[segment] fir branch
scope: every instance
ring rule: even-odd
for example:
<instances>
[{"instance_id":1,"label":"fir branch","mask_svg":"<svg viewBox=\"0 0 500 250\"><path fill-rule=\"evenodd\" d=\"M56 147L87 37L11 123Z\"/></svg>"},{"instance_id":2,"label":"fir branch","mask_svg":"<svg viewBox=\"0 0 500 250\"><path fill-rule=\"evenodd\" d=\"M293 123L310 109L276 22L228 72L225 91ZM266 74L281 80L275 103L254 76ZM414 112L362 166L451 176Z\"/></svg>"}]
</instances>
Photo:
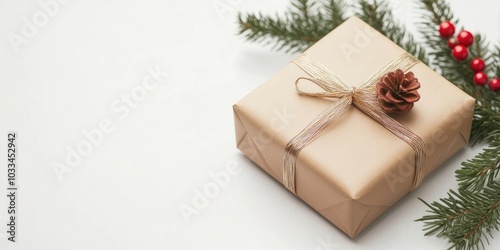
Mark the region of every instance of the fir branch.
<instances>
[{"instance_id":1,"label":"fir branch","mask_svg":"<svg viewBox=\"0 0 500 250\"><path fill-rule=\"evenodd\" d=\"M306 0L296 0L292 2L292 7L285 13L283 17L276 15L274 17L261 14L239 14L238 18L240 26L240 35L244 35L248 40L258 42L265 43L266 45L273 44L273 48L279 50L284 50L287 52L299 52L304 50L320 39L336 27L345 20L345 4L340 0L330 0L321 2Z\"/></svg>"},{"instance_id":2,"label":"fir branch","mask_svg":"<svg viewBox=\"0 0 500 250\"><path fill-rule=\"evenodd\" d=\"M495 46L495 49L492 54L493 54L493 60L491 69L494 73L496 76L500 76L500 45L496 45L498 46Z\"/></svg>"},{"instance_id":3,"label":"fir branch","mask_svg":"<svg viewBox=\"0 0 500 250\"><path fill-rule=\"evenodd\" d=\"M445 0L420 0L420 6L421 10L420 12L421 20L417 25L422 36L427 49L430 63L430 66L439 73L440 73L452 82L458 85L463 84L462 78L453 76L456 76L448 72L457 72L457 69L464 70L464 64L458 63L451 55L451 53L446 43L446 39L441 38L437 33L436 29L441 22L448 20L457 25L458 24L458 20L454 18L449 6Z\"/></svg>"},{"instance_id":4,"label":"fir branch","mask_svg":"<svg viewBox=\"0 0 500 250\"><path fill-rule=\"evenodd\" d=\"M480 192L473 192L462 188L458 192L450 190L447 198L443 198L438 202L428 203L420 199L430 210L426 211L432 215L427 215L417 220L425 223L424 229L427 235L436 234L438 237L447 238L451 245L450 249L454 248L459 250L464 249L484 249L484 241L489 244L489 239L493 237L493 230L498 231L500 222L500 181L493 181L487 186L482 188Z\"/></svg>"},{"instance_id":5,"label":"fir branch","mask_svg":"<svg viewBox=\"0 0 500 250\"><path fill-rule=\"evenodd\" d=\"M346 4L341 0L296 0L292 2L292 7L285 13L283 19L277 15L273 17L260 14L239 14L238 18L240 26L240 35L244 35L248 40L263 43L267 45L272 44L274 49L281 50L288 52L299 52L304 50L313 44L347 19L345 17ZM425 63L428 63L425 51L417 44L412 36L406 32L404 27L395 20L390 9L389 4L385 1L374 1L372 4L364 0L360 0L358 6L357 15L380 32Z\"/></svg>"},{"instance_id":6,"label":"fir branch","mask_svg":"<svg viewBox=\"0 0 500 250\"><path fill-rule=\"evenodd\" d=\"M500 105L495 93L485 86L478 86L473 83L474 72L469 67L470 63L473 58L479 57L486 61L486 65L493 65L487 67L485 71L490 72L494 69L498 70L498 56L496 61L494 55L489 49L489 45L480 34L476 34L473 45L470 48L470 56L464 61L457 61L451 56L451 52L446 43L446 40L437 35L436 29L442 21L449 20L458 25L458 20L455 19L447 2L443 0L420 0L423 21L419 28L424 37L425 44L427 44L432 67L446 78L477 100L473 122L473 127L471 137L471 142L474 143L490 138L493 132L498 132L499 126L492 126L490 120L496 116L491 112L498 112ZM457 32L462 29L457 28ZM496 53L500 53L497 49Z\"/></svg>"},{"instance_id":7,"label":"fir branch","mask_svg":"<svg viewBox=\"0 0 500 250\"><path fill-rule=\"evenodd\" d=\"M459 183L460 188L469 190L474 191L479 191L488 183L495 181L498 176L500 172L500 140L496 139L491 141L490 145L472 159L462 163L463 167L456 171L456 177ZM500 127L500 122L497 126L497 128Z\"/></svg>"},{"instance_id":8,"label":"fir branch","mask_svg":"<svg viewBox=\"0 0 500 250\"><path fill-rule=\"evenodd\" d=\"M475 143L482 140L490 140L489 147L472 159L462 163L462 168L456 171L456 177L459 182L460 189L456 192L451 190L448 194L448 198L429 204L422 200L431 210L426 211L432 215L423 216L419 221L425 222L424 230L427 235L437 233L437 236L447 238L452 245L450 248L463 249L475 249L484 248L484 241L492 237L492 229L498 230L500 222L500 184L498 177L500 170L500 122L499 110L500 104L496 94L488 88L475 85L473 81L474 72L468 67L473 58L480 57L489 65L485 71L499 73L499 61L500 49L496 48L495 52L491 52L488 45L480 34L475 35L474 43L470 48L470 56L463 62L455 60L446 44L446 40L437 35L436 28L442 21L449 20L456 24L458 20L454 19L453 15L447 2L443 0L420 0L423 11L423 21L420 28L428 48L432 66L446 78L476 99L471 136L471 142Z\"/></svg>"},{"instance_id":9,"label":"fir branch","mask_svg":"<svg viewBox=\"0 0 500 250\"><path fill-rule=\"evenodd\" d=\"M346 7L345 3L341 0L327 0L325 1L320 1L321 8L324 12L327 21L326 25L326 29L329 31L333 30L334 28L338 26L343 22L346 20L345 15Z\"/></svg>"},{"instance_id":10,"label":"fir branch","mask_svg":"<svg viewBox=\"0 0 500 250\"><path fill-rule=\"evenodd\" d=\"M481 140L487 139L491 139L495 136L500 134L500 99L495 99L495 97L490 97L488 102L485 97L481 100L477 101L475 109L472 127L471 142L474 143ZM486 93L486 95L491 95L496 93L489 91L493 93Z\"/></svg>"},{"instance_id":11,"label":"fir branch","mask_svg":"<svg viewBox=\"0 0 500 250\"><path fill-rule=\"evenodd\" d=\"M486 71L496 66L490 67L489 65L494 62L494 57L488 48L488 43L484 40L480 34L475 34L474 42L470 49L470 54L466 61L458 61L453 58L450 50L446 44L447 40L437 35L436 27L442 22L446 20L450 20L458 26L458 20L454 18L449 6L445 0L420 0L422 11L422 21L419 27L420 31L424 37L424 40L427 45L431 62L431 66L449 80L472 96L479 99L491 99L493 93L487 88L478 86L472 83L474 72L468 67L473 58L479 57L486 61L487 66ZM457 28L457 33L462 29Z\"/></svg>"},{"instance_id":12,"label":"fir branch","mask_svg":"<svg viewBox=\"0 0 500 250\"><path fill-rule=\"evenodd\" d=\"M499 114L500 110L500 99L498 98L498 94L490 90L487 86L482 87L476 86L472 82L461 88L477 99L474 115L471 138L471 142L475 143L482 140L489 139L496 135L500 135L500 118ZM500 68L498 62L500 54L500 50L497 48L493 53L487 50L488 45L482 41L482 36L477 36L476 40L471 49L471 54L476 57L482 57L487 63L486 71L495 73L500 72Z\"/></svg>"},{"instance_id":13,"label":"fir branch","mask_svg":"<svg viewBox=\"0 0 500 250\"><path fill-rule=\"evenodd\" d=\"M404 27L394 19L390 5L384 0L380 1L374 0L376 1L359 0L358 5L357 16L384 35L410 53L426 64L428 64L427 56L423 48L416 43L412 35L406 32Z\"/></svg>"},{"instance_id":14,"label":"fir branch","mask_svg":"<svg viewBox=\"0 0 500 250\"><path fill-rule=\"evenodd\" d=\"M473 121L471 137L471 141L474 145L477 142L490 139L497 134L500 134L500 118L498 114L500 110L500 99L498 99L498 94L490 90L488 86L477 86L473 81L474 72L470 69L468 67L472 58L479 57L486 61L487 66L484 72L494 72L497 67L494 54L488 49L488 44L483 40L482 36L478 34L475 38L474 44L470 47L470 56L466 63L461 63L461 67L449 67L447 73L443 75L450 79L456 79L455 82L460 88L475 98L476 98L476 104ZM446 65L442 64L441 67L446 68ZM456 64L460 63L454 62Z\"/></svg>"}]
</instances>

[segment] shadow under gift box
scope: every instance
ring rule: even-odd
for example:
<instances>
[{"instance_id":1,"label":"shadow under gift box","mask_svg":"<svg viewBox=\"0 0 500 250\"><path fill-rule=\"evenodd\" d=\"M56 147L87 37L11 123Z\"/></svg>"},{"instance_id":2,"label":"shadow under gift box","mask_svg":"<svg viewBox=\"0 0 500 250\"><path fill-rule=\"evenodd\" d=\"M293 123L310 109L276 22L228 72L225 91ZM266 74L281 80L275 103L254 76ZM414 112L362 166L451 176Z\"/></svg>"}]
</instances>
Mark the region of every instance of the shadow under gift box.
<instances>
[{"instance_id":1,"label":"shadow under gift box","mask_svg":"<svg viewBox=\"0 0 500 250\"><path fill-rule=\"evenodd\" d=\"M415 154L411 147L377 122L352 105L341 118L330 123L298 155L296 171L296 195L351 237L354 237L410 191L415 172ZM290 63L270 79L246 96L233 106L235 122L237 146L243 153L278 181L283 183L283 158L285 145L313 120L320 113L336 100L332 99L303 96L297 93L294 83L297 78L309 76L295 64ZM424 64L420 63L410 69L422 84L419 90L421 98L407 114L391 116L424 140L426 146L425 177L429 174L466 144L470 134L474 103L474 99L456 87ZM351 17L303 53L324 65L345 82L353 86L358 86L392 60L406 52L384 36L356 17Z\"/></svg>"}]
</instances>

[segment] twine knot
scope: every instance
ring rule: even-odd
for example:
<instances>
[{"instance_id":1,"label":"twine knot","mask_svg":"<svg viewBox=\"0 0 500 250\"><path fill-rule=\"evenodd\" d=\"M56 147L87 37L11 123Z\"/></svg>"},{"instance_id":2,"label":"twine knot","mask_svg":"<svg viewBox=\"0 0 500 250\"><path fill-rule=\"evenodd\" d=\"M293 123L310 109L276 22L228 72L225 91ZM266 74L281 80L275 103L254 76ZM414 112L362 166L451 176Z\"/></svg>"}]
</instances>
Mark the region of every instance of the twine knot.
<instances>
[{"instance_id":1,"label":"twine knot","mask_svg":"<svg viewBox=\"0 0 500 250\"><path fill-rule=\"evenodd\" d=\"M425 145L423 140L403 125L386 114L377 99L377 95L375 87L375 83L388 72L398 69L405 71L420 62L414 57L407 53L405 53L387 64L357 88L346 84L326 67L303 54L294 60L294 63L312 77L299 77L295 82L295 87L298 93L306 96L317 97L336 98L337 100L324 110L297 135L289 141L285 148L283 171L283 184L292 192L296 194L295 178L296 162L298 155L303 148L307 146L322 129L331 121L340 117L347 109L353 105L379 123L395 135L412 147L415 153L415 173L410 191L418 187L423 179L425 171ZM300 88L301 79L313 83L323 89L323 91L317 92L305 91Z\"/></svg>"}]
</instances>

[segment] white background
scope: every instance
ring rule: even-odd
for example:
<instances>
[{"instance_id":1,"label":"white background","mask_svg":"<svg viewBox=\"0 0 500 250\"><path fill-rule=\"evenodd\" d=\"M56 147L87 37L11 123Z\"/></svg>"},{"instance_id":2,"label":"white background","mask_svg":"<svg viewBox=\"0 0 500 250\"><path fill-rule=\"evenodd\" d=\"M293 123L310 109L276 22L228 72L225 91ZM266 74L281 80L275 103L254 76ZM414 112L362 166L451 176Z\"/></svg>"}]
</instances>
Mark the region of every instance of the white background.
<instances>
[{"instance_id":1,"label":"white background","mask_svg":"<svg viewBox=\"0 0 500 250\"><path fill-rule=\"evenodd\" d=\"M449 188L456 187L454 172L463 160L470 158L480 151L481 147L461 151L438 170L417 190L408 195L355 239L350 239L236 151L231 105L272 75L295 56L273 51L266 47L246 42L237 34L236 17L238 11L261 11L265 13L284 11L289 4L287 0L271 1L258 0L152 1L71 1L62 5L34 32L18 48L9 42L9 34L22 35L23 19L31 20L44 11L38 1L15 1L1 0L0 5L0 173L0 189L6 191L6 171L7 131L18 131L18 158L17 243L6 241L7 203L5 192L0 191L0 249L251 249L446 249L445 240L422 236L422 224L413 221L423 215L426 208L416 197L432 201L444 196ZM500 33L500 1L454 1L452 7L467 29L485 34L490 41L497 41ZM87 140L83 132L98 129L102 120L112 122L113 131L106 134L79 163L58 180L54 167L56 163L66 164L67 148L74 149ZM230 176L230 182L206 201L208 205L186 219L179 212L179 206L192 206L196 191L215 184L210 174L224 171L227 165L236 166L240 172ZM395 15L415 33L418 14L413 1L394 1L396 8ZM156 87L140 93L143 78L148 77L148 66L168 73ZM135 94L134 108L126 106L121 96ZM500 248L500 239L495 239L489 249ZM213 4L229 7L225 10L217 10Z\"/></svg>"}]
</instances>

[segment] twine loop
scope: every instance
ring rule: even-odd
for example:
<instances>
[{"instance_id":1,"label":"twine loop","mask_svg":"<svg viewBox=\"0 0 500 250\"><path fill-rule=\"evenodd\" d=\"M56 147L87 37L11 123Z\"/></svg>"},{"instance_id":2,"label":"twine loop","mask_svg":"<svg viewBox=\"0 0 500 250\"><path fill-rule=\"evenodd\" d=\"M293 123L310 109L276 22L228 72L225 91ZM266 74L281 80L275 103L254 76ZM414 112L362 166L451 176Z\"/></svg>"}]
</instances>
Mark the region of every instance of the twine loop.
<instances>
[{"instance_id":1,"label":"twine loop","mask_svg":"<svg viewBox=\"0 0 500 250\"><path fill-rule=\"evenodd\" d=\"M329 107L324 110L297 135L289 141L285 148L283 171L283 183L290 191L296 194L295 176L297 158L301 150L308 145L323 128L330 122L341 117L348 108L353 105L379 123L399 138L411 146L415 153L415 173L412 185L410 191L418 187L422 181L425 171L424 166L426 154L424 141L417 135L385 113L380 107L376 94L375 87L375 83L384 75L391 71L398 69L406 71L415 65L420 61L408 53L404 53L383 67L358 87L353 87L346 84L326 67L320 63L303 54L295 59L293 62L311 77L299 77L295 82L296 91L301 95L313 97L332 98L337 98ZM315 84L324 90L316 92L305 91L300 88L301 81L306 81Z\"/></svg>"}]
</instances>

